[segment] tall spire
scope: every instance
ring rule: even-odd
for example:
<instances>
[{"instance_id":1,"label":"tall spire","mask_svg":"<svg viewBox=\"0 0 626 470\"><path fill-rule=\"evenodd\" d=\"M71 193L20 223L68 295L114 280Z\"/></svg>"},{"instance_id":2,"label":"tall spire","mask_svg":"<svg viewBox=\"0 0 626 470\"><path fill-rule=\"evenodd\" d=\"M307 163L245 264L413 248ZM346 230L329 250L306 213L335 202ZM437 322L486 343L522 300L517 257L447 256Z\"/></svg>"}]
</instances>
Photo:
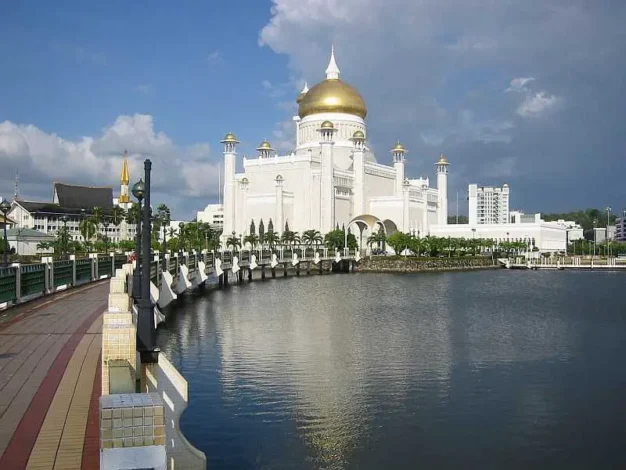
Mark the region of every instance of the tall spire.
<instances>
[{"instance_id":1,"label":"tall spire","mask_svg":"<svg viewBox=\"0 0 626 470\"><path fill-rule=\"evenodd\" d=\"M309 91L308 82L305 81L304 87L301 92L301 94L304 94L308 92Z\"/></svg>"},{"instance_id":2,"label":"tall spire","mask_svg":"<svg viewBox=\"0 0 626 470\"><path fill-rule=\"evenodd\" d=\"M331 46L331 55L329 63L327 68L325 72L326 74L326 78L329 79L338 79L339 77L340 71L337 65L335 59L334 50L334 46L335 45Z\"/></svg>"},{"instance_id":3,"label":"tall spire","mask_svg":"<svg viewBox=\"0 0 626 470\"><path fill-rule=\"evenodd\" d=\"M123 166L121 176L121 184L124 185L128 185L130 181L128 165L127 158L127 151L125 151L124 154Z\"/></svg>"}]
</instances>

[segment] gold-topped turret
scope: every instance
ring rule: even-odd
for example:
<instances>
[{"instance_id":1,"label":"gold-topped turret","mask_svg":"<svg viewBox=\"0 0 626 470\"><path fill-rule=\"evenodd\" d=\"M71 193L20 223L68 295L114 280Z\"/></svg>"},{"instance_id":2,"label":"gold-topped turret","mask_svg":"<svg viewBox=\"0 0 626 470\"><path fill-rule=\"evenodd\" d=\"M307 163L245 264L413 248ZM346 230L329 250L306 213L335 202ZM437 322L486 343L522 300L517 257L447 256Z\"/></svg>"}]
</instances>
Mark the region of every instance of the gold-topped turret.
<instances>
[{"instance_id":1,"label":"gold-topped turret","mask_svg":"<svg viewBox=\"0 0 626 470\"><path fill-rule=\"evenodd\" d=\"M130 181L130 178L128 165L127 158L128 154L126 150L124 153L123 162L123 166L121 176L121 183L125 185L128 185Z\"/></svg>"},{"instance_id":2,"label":"gold-topped turret","mask_svg":"<svg viewBox=\"0 0 626 470\"><path fill-rule=\"evenodd\" d=\"M447 159L444 155L445 154L441 153L438 160L437 165L449 165L449 163Z\"/></svg>"},{"instance_id":3,"label":"gold-topped turret","mask_svg":"<svg viewBox=\"0 0 626 470\"><path fill-rule=\"evenodd\" d=\"M334 129L334 126L332 122L327 120L321 124L321 129L324 130L330 130Z\"/></svg>"},{"instance_id":4,"label":"gold-topped turret","mask_svg":"<svg viewBox=\"0 0 626 470\"><path fill-rule=\"evenodd\" d=\"M396 144L392 149L391 152L394 153L406 153L406 150L404 146L398 140Z\"/></svg>"},{"instance_id":5,"label":"gold-topped turret","mask_svg":"<svg viewBox=\"0 0 626 470\"><path fill-rule=\"evenodd\" d=\"M128 192L128 186L130 181L130 177L128 165L128 152L125 150L123 158L123 165L121 175L121 190L119 200L120 204L126 203L130 203L130 198Z\"/></svg>"},{"instance_id":6,"label":"gold-topped turret","mask_svg":"<svg viewBox=\"0 0 626 470\"><path fill-rule=\"evenodd\" d=\"M257 149L259 151L270 151L274 150L271 146L271 144L266 140L268 139L264 139L261 143Z\"/></svg>"},{"instance_id":7,"label":"gold-topped turret","mask_svg":"<svg viewBox=\"0 0 626 470\"><path fill-rule=\"evenodd\" d=\"M235 144L239 143L234 133L230 132L228 133L227 133L221 143L231 143Z\"/></svg>"}]
</instances>

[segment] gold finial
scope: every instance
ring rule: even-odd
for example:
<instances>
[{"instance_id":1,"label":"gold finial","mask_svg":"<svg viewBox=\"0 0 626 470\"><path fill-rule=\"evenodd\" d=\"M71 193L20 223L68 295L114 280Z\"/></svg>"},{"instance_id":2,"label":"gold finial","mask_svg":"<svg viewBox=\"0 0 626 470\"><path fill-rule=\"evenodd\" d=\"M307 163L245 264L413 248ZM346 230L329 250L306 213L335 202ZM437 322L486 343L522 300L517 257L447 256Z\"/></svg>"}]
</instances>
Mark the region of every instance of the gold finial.
<instances>
[{"instance_id":1,"label":"gold finial","mask_svg":"<svg viewBox=\"0 0 626 470\"><path fill-rule=\"evenodd\" d=\"M330 130L334 129L334 126L332 122L327 120L321 124L321 129L326 130Z\"/></svg>"},{"instance_id":2,"label":"gold finial","mask_svg":"<svg viewBox=\"0 0 626 470\"><path fill-rule=\"evenodd\" d=\"M125 151L124 152L123 166L121 176L121 181L122 185L128 185L130 181L129 171L128 167L127 156L128 158L128 153L129 152Z\"/></svg>"},{"instance_id":3,"label":"gold finial","mask_svg":"<svg viewBox=\"0 0 626 470\"><path fill-rule=\"evenodd\" d=\"M264 139L261 143L257 149L257 151L265 151L263 150L272 151L273 149L270 143L266 140L268 139Z\"/></svg>"},{"instance_id":4,"label":"gold finial","mask_svg":"<svg viewBox=\"0 0 626 470\"><path fill-rule=\"evenodd\" d=\"M439 165L449 165L449 163L447 159L444 155L445 154L441 153L439 159L437 163Z\"/></svg>"},{"instance_id":5,"label":"gold finial","mask_svg":"<svg viewBox=\"0 0 626 470\"><path fill-rule=\"evenodd\" d=\"M365 136L363 132L364 131L358 130L356 131L355 131L351 139L349 140L358 141L363 141L365 140Z\"/></svg>"},{"instance_id":6,"label":"gold finial","mask_svg":"<svg viewBox=\"0 0 626 470\"><path fill-rule=\"evenodd\" d=\"M234 133L230 132L226 134L224 138L224 139L220 142L225 144L227 143L231 143L235 144L239 143Z\"/></svg>"}]
</instances>

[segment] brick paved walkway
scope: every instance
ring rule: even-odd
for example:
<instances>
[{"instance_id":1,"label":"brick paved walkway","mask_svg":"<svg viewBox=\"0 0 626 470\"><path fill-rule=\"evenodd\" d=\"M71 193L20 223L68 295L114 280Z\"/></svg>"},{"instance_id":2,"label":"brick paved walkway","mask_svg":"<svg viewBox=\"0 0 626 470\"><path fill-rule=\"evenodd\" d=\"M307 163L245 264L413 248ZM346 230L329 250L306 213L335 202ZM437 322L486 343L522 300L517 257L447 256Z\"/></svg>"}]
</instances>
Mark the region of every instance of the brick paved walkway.
<instances>
[{"instance_id":1,"label":"brick paved walkway","mask_svg":"<svg viewBox=\"0 0 626 470\"><path fill-rule=\"evenodd\" d=\"M107 306L108 281L58 294L48 300L43 299L35 303L17 307L10 320L0 324L0 470L34 469L99 469L98 401L101 389L100 366L102 315Z\"/></svg>"}]
</instances>

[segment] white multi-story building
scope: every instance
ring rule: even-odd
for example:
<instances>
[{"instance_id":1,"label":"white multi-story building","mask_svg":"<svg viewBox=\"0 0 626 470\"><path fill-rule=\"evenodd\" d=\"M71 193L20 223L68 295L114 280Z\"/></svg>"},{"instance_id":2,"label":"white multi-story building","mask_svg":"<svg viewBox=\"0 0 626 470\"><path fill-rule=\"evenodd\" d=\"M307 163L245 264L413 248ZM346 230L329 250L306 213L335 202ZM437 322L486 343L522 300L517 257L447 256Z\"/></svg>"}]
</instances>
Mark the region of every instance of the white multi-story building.
<instances>
[{"instance_id":1,"label":"white multi-story building","mask_svg":"<svg viewBox=\"0 0 626 470\"><path fill-rule=\"evenodd\" d=\"M502 187L480 186L476 184L470 184L468 188L469 212L469 225L482 224L504 224L509 223L509 185L505 183Z\"/></svg>"},{"instance_id":2,"label":"white multi-story building","mask_svg":"<svg viewBox=\"0 0 626 470\"><path fill-rule=\"evenodd\" d=\"M312 228L325 234L342 225L364 235L381 227L389 234L397 230L407 232L414 230L427 233L430 226L436 224L447 225L447 183L449 163L442 154L436 163L437 187L431 187L429 177L410 179L405 172L406 149L398 142L391 151L391 157L382 157L391 164L379 163L367 144L366 105L358 91L339 78L340 73L333 51L326 72L326 79L310 89L306 86L298 97L298 115L294 117L296 140L296 149L286 155L279 155L266 140L259 145L257 158L243 158L243 173L236 173L236 149L238 142L234 134L228 133L222 141L224 145L224 213L223 236L246 234L253 220L258 228L262 219L266 227L271 218L275 231L282 233L287 223L292 231L301 232Z\"/></svg>"},{"instance_id":3,"label":"white multi-story building","mask_svg":"<svg viewBox=\"0 0 626 470\"><path fill-rule=\"evenodd\" d=\"M113 198L113 189L109 187L93 187L53 183L53 202L37 202L14 199L8 216L15 221L15 229L30 229L54 236L62 227L66 226L72 241L84 241L79 228L82 219L91 215L95 207L100 208L105 216L107 223L99 224L98 233L102 236L106 235L110 241L115 242L134 239L136 235L136 225L127 223L124 219L114 220L112 216L113 207L118 205L127 211L132 205L128 196L129 174L127 160L125 157L121 175L121 189L119 198Z\"/></svg>"},{"instance_id":4,"label":"white multi-story building","mask_svg":"<svg viewBox=\"0 0 626 470\"><path fill-rule=\"evenodd\" d=\"M196 219L198 222L202 222L207 223L215 230L222 231L224 224L224 209L222 204L208 204L202 211L198 211Z\"/></svg>"}]
</instances>

